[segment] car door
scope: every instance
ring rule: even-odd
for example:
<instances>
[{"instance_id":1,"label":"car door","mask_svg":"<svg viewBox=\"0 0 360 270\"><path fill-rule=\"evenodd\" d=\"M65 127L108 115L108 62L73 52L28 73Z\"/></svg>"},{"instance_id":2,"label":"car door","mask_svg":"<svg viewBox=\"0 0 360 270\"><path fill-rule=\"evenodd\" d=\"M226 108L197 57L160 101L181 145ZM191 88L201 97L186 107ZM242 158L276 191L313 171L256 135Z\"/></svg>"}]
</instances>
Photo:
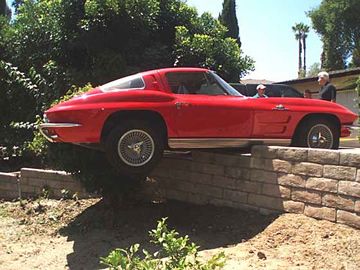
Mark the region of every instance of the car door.
<instances>
[{"instance_id":1,"label":"car door","mask_svg":"<svg viewBox=\"0 0 360 270\"><path fill-rule=\"evenodd\" d=\"M285 98L278 98L274 97L274 98L255 99L253 103L254 113L254 119L253 132L252 136L256 138L287 138L291 137L291 132L298 120L299 114L295 112L293 108L292 102Z\"/></svg>"},{"instance_id":2,"label":"car door","mask_svg":"<svg viewBox=\"0 0 360 270\"><path fill-rule=\"evenodd\" d=\"M217 81L206 72L169 72L165 76L171 89L175 96L174 111L176 131L178 138L246 138L250 136L252 128L252 111L251 107L246 105L245 99L241 96L233 96L226 92Z\"/></svg>"}]
</instances>

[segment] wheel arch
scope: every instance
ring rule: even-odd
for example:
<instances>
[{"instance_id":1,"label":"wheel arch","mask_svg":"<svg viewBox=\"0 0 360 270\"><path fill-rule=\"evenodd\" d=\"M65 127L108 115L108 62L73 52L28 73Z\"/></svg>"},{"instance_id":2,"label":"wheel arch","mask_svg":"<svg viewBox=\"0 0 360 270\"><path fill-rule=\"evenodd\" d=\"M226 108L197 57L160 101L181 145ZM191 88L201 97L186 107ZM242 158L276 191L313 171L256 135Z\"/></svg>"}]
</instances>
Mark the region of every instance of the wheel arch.
<instances>
[{"instance_id":1,"label":"wheel arch","mask_svg":"<svg viewBox=\"0 0 360 270\"><path fill-rule=\"evenodd\" d=\"M312 113L303 117L298 124L295 129L292 138L292 142L293 144L297 134L299 134L299 131L302 127L304 125L311 119L325 119L335 124L339 131L341 127L341 125L340 121L338 117L332 114L328 113Z\"/></svg>"},{"instance_id":2,"label":"wheel arch","mask_svg":"<svg viewBox=\"0 0 360 270\"><path fill-rule=\"evenodd\" d=\"M167 126L165 121L161 114L157 112L149 110L140 110L136 111L128 110L118 111L111 114L106 120L103 126L101 133L101 142L104 143L111 130L115 127L119 125L123 122L129 120L134 120L145 121L156 127L157 130L160 130L160 134L164 140L164 145L167 146L168 144L167 136L168 138L167 130Z\"/></svg>"}]
</instances>

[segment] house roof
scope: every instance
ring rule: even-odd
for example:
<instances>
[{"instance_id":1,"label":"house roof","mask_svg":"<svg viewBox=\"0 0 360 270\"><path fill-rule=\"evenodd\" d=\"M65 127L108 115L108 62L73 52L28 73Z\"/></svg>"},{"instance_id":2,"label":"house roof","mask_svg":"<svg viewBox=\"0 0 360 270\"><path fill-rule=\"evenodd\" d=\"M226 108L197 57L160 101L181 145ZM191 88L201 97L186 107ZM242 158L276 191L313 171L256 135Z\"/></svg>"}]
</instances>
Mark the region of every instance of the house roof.
<instances>
[{"instance_id":1,"label":"house roof","mask_svg":"<svg viewBox=\"0 0 360 270\"><path fill-rule=\"evenodd\" d=\"M350 75L360 75L360 67L356 67L358 68L353 68L349 69L332 71L329 72L330 79L333 78L342 77ZM313 81L318 79L318 77L316 76L311 76L313 77L309 77L303 78L290 80L278 82L276 83L283 84L288 84L288 85L300 83Z\"/></svg>"},{"instance_id":2,"label":"house roof","mask_svg":"<svg viewBox=\"0 0 360 270\"><path fill-rule=\"evenodd\" d=\"M270 81L265 79L242 79L239 81L243 84L270 84L274 83L274 81Z\"/></svg>"}]
</instances>

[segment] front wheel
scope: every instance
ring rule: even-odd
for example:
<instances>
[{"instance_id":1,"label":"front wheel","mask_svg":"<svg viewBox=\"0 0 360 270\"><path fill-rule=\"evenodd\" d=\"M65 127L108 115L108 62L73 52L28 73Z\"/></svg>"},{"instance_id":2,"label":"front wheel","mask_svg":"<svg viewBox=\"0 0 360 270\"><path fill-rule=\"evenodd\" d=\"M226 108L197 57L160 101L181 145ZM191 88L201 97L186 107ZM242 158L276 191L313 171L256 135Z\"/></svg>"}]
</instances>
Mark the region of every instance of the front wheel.
<instances>
[{"instance_id":1,"label":"front wheel","mask_svg":"<svg viewBox=\"0 0 360 270\"><path fill-rule=\"evenodd\" d=\"M297 134L295 134L294 142L294 146L306 147L311 148L334 149L338 149L339 145L340 130L338 129L336 124L326 119L310 119L302 124L299 128Z\"/></svg>"},{"instance_id":2,"label":"front wheel","mask_svg":"<svg viewBox=\"0 0 360 270\"><path fill-rule=\"evenodd\" d=\"M154 128L141 121L129 121L122 126L114 128L110 133L106 141L105 147L107 156L110 162L114 166L121 172L128 175L144 175L150 172L162 156L164 145L163 141L160 135L156 132Z\"/></svg>"}]
</instances>

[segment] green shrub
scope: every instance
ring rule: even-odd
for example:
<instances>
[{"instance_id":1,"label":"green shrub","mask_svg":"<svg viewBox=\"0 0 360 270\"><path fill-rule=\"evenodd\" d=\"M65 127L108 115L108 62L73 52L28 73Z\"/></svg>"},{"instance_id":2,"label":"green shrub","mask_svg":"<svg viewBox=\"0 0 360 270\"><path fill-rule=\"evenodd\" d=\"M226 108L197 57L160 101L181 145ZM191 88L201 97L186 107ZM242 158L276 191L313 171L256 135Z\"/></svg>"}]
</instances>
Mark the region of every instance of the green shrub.
<instances>
[{"instance_id":1,"label":"green shrub","mask_svg":"<svg viewBox=\"0 0 360 270\"><path fill-rule=\"evenodd\" d=\"M116 249L110 252L106 258L100 257L100 263L112 269L129 270L133 269L140 270L209 270L222 269L225 263L225 256L223 252L213 256L207 261L201 262L198 257L198 247L194 243L190 243L187 235L183 237L179 237L179 233L174 230L169 231L169 230L166 224L166 218L161 219L163 220L158 221L157 228L150 231L151 242L159 246L159 250L152 254L145 250L142 251L143 256L138 255L140 246L139 244L134 244L128 249Z\"/></svg>"},{"instance_id":2,"label":"green shrub","mask_svg":"<svg viewBox=\"0 0 360 270\"><path fill-rule=\"evenodd\" d=\"M104 195L112 193L122 193L127 191L139 182L129 177L126 177L120 174L109 164L105 155L103 152L75 145L62 143L51 144L43 137L37 129L34 131L34 137L32 141L26 145L26 151L31 154L42 160L42 163L53 169L63 170L73 174L78 180L82 182L88 191L93 192L98 192ZM78 87L72 86L64 96L54 101L51 106L70 99L75 96L84 93L93 87L89 84L82 87ZM38 125L42 122L42 118L38 117L36 123Z\"/></svg>"}]
</instances>

